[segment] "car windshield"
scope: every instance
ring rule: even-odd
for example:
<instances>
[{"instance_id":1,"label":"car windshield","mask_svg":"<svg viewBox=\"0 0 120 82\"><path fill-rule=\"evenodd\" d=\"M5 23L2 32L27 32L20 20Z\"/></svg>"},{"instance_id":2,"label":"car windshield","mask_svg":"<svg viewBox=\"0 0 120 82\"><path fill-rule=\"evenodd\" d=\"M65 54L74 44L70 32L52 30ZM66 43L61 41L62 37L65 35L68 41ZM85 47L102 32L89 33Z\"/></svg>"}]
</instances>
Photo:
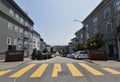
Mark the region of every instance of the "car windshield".
<instances>
[{"instance_id":1,"label":"car windshield","mask_svg":"<svg viewBox=\"0 0 120 82\"><path fill-rule=\"evenodd\" d=\"M80 52L80 54L87 54L87 52Z\"/></svg>"}]
</instances>

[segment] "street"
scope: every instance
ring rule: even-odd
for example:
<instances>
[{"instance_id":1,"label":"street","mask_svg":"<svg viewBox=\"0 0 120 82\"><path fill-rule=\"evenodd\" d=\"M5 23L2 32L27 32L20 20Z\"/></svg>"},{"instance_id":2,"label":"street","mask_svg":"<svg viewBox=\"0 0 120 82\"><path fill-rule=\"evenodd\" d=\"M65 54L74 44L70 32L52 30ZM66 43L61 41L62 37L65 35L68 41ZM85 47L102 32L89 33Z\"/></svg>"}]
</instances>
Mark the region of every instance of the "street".
<instances>
[{"instance_id":1,"label":"street","mask_svg":"<svg viewBox=\"0 0 120 82\"><path fill-rule=\"evenodd\" d=\"M36 61L30 61L19 65L10 69L5 69L0 71L0 82L119 82L120 80L120 68L108 67L103 66L105 67L98 66L94 64L81 60L76 60L67 58L59 57L60 56L53 58L52 59Z\"/></svg>"}]
</instances>

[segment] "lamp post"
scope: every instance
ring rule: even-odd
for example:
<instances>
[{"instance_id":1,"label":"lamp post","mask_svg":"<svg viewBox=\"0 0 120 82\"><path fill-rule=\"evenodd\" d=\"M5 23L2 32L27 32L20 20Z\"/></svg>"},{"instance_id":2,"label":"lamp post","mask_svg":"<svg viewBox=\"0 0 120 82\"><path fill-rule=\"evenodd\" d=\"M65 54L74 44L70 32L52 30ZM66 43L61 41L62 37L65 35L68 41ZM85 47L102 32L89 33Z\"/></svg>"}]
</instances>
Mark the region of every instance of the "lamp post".
<instances>
[{"instance_id":1,"label":"lamp post","mask_svg":"<svg viewBox=\"0 0 120 82\"><path fill-rule=\"evenodd\" d=\"M79 20L73 20L76 21L82 24L83 28L83 43L85 47L85 24L83 24L83 22ZM85 48L84 49L85 51Z\"/></svg>"}]
</instances>

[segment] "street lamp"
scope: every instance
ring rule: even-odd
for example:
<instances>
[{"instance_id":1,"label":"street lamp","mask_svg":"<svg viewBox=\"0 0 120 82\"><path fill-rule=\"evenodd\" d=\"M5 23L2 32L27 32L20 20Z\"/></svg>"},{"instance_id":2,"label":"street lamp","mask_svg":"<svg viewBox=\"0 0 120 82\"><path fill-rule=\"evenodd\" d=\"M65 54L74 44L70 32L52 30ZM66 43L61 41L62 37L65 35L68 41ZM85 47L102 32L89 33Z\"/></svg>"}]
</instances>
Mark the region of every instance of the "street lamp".
<instances>
[{"instance_id":1,"label":"street lamp","mask_svg":"<svg viewBox=\"0 0 120 82\"><path fill-rule=\"evenodd\" d=\"M83 23L79 20L75 20L73 21L77 21L81 23Z\"/></svg>"},{"instance_id":2,"label":"street lamp","mask_svg":"<svg viewBox=\"0 0 120 82\"><path fill-rule=\"evenodd\" d=\"M73 20L79 22L84 26L83 22L79 20Z\"/></svg>"}]
</instances>

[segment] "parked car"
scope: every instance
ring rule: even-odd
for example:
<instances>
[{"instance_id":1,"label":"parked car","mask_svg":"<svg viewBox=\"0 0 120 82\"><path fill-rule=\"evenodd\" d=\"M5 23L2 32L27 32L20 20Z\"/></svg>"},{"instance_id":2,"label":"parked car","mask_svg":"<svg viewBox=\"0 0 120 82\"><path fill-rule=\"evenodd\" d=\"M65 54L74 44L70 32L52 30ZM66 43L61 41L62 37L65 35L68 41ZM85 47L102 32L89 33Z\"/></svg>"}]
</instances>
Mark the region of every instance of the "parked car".
<instances>
[{"instance_id":1,"label":"parked car","mask_svg":"<svg viewBox=\"0 0 120 82\"><path fill-rule=\"evenodd\" d=\"M75 59L88 59L88 55L86 51L79 51L75 53Z\"/></svg>"},{"instance_id":2,"label":"parked car","mask_svg":"<svg viewBox=\"0 0 120 82\"><path fill-rule=\"evenodd\" d=\"M67 56L67 58L71 58L71 54L67 54L66 58Z\"/></svg>"}]
</instances>

